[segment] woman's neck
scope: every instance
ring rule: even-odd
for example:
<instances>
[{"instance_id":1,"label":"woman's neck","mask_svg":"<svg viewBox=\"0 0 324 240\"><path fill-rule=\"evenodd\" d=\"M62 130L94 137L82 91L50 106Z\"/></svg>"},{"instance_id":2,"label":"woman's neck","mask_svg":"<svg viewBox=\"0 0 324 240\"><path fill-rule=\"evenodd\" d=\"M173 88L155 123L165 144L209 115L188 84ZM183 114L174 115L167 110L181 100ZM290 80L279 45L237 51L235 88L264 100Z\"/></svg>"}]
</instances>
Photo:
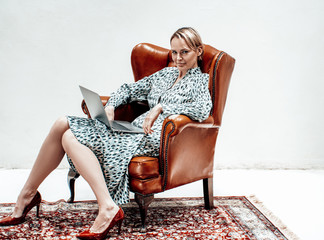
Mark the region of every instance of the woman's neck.
<instances>
[{"instance_id":1,"label":"woman's neck","mask_svg":"<svg viewBox=\"0 0 324 240\"><path fill-rule=\"evenodd\" d=\"M179 79L179 80L183 78L187 72L186 70L186 72L180 71L179 70L179 74L177 80Z\"/></svg>"},{"instance_id":2,"label":"woman's neck","mask_svg":"<svg viewBox=\"0 0 324 240\"><path fill-rule=\"evenodd\" d=\"M199 65L195 66L192 68L185 70L187 71L181 71L179 68L178 71L179 69L179 74L177 80L179 80L183 78L188 72L190 70L199 67L197 66Z\"/></svg>"}]
</instances>

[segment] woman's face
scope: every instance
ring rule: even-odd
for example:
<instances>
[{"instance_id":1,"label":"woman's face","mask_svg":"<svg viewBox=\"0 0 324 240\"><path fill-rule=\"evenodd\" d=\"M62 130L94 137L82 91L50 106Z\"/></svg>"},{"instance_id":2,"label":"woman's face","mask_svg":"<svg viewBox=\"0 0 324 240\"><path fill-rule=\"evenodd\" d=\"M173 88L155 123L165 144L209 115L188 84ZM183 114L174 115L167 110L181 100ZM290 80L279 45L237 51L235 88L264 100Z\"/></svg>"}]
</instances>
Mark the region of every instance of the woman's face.
<instances>
[{"instance_id":1,"label":"woman's face","mask_svg":"<svg viewBox=\"0 0 324 240\"><path fill-rule=\"evenodd\" d=\"M184 39L175 37L171 41L171 46L172 58L177 68L179 69L180 73L184 75L189 69L193 68L198 67L198 61L197 63L198 56L200 56L202 52L202 51L201 47L196 50L192 50L187 44Z\"/></svg>"}]
</instances>

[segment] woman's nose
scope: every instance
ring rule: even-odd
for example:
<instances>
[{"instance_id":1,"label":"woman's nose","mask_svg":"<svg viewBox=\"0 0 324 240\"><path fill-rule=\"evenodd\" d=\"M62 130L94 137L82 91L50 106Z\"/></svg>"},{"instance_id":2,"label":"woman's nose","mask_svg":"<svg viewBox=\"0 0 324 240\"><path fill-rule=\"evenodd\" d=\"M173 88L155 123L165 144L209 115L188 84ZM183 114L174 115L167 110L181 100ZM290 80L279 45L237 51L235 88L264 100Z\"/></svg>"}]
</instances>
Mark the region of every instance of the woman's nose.
<instances>
[{"instance_id":1,"label":"woman's nose","mask_svg":"<svg viewBox=\"0 0 324 240\"><path fill-rule=\"evenodd\" d=\"M182 58L181 54L179 52L177 55L177 60L181 60Z\"/></svg>"}]
</instances>

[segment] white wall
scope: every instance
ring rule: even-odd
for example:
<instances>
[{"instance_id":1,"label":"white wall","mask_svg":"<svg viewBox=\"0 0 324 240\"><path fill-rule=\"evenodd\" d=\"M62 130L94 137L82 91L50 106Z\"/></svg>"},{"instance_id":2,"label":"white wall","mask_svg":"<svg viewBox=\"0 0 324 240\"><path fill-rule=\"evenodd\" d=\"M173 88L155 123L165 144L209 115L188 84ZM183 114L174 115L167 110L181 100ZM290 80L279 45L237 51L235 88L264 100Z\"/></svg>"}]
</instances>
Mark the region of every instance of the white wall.
<instances>
[{"instance_id":1,"label":"white wall","mask_svg":"<svg viewBox=\"0 0 324 240\"><path fill-rule=\"evenodd\" d=\"M221 130L216 149L215 168L324 168L324 118L323 39L324 20L323 16L324 4L322 0L297 1L271 0L194 1L106 0L0 0L0 100L1 104L0 119L0 168L24 168L31 167L38 150L51 125L59 115L83 115L80 108L81 96L78 89L78 84L84 85L106 96L124 82L131 82L133 78L130 65L130 53L133 46L141 42L149 42L169 48L169 37L180 26L194 26L201 34L204 42L229 53L237 60L231 84Z\"/></svg>"}]
</instances>

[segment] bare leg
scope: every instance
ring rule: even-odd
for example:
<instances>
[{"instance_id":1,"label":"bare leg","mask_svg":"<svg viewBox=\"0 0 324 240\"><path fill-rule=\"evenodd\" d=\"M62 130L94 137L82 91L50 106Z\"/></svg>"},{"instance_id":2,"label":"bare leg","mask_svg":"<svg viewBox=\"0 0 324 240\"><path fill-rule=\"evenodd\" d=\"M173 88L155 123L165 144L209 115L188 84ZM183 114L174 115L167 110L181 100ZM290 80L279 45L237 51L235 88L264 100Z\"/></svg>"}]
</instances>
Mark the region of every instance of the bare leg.
<instances>
[{"instance_id":1,"label":"bare leg","mask_svg":"<svg viewBox=\"0 0 324 240\"><path fill-rule=\"evenodd\" d=\"M97 199L99 208L99 212L97 217L91 229L92 232L99 233L103 232L108 226L114 216L115 216L119 209L112 199L107 188L103 174L98 160L92 151L87 147L78 142L78 141L70 130L68 130L63 134L62 144L65 151L69 156L72 160L74 164L78 171L81 175L88 183L92 189Z\"/></svg>"},{"instance_id":2,"label":"bare leg","mask_svg":"<svg viewBox=\"0 0 324 240\"><path fill-rule=\"evenodd\" d=\"M48 135L44 141L34 164L27 180L25 184L18 197L14 211L12 215L14 217L20 217L26 205L29 204L32 199L36 193L38 187L43 181L60 163L65 153L62 144L62 136L69 128L66 117L61 117L54 123Z\"/></svg>"},{"instance_id":3,"label":"bare leg","mask_svg":"<svg viewBox=\"0 0 324 240\"><path fill-rule=\"evenodd\" d=\"M29 176L25 184L18 197L15 209L12 215L14 217L20 217L26 205L30 203L36 192L38 187L43 181L61 162L65 152L70 156L79 172L88 183L94 192L98 201L99 209L99 213L91 230L94 232L102 232L107 228L111 220L118 211L118 207L111 198L107 188L105 182L98 160L91 150L79 143L70 130L66 118L62 117L57 120L54 124L44 142L40 150Z\"/></svg>"}]
</instances>

